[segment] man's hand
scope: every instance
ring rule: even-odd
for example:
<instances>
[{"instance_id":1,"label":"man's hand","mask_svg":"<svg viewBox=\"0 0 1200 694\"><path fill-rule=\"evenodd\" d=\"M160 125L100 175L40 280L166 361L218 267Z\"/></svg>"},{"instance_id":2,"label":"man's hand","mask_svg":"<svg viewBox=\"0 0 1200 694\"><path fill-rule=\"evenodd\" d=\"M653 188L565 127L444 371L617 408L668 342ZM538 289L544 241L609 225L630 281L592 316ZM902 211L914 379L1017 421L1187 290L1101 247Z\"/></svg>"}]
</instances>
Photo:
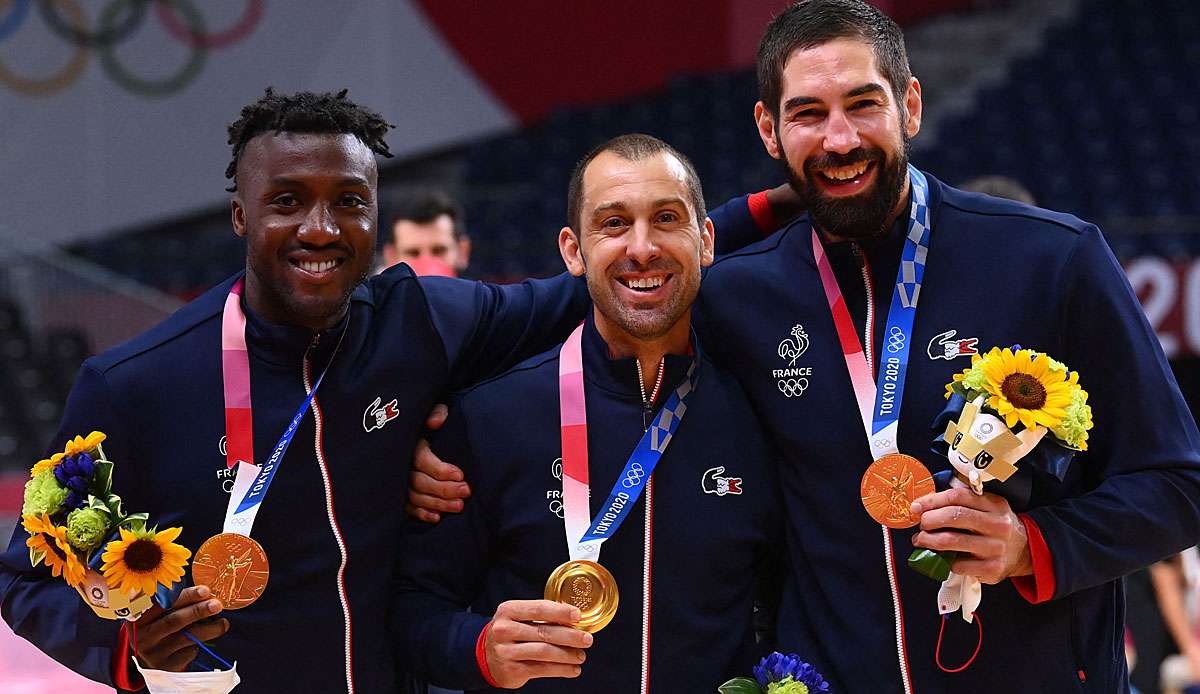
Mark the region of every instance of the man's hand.
<instances>
[{"instance_id":1,"label":"man's hand","mask_svg":"<svg viewBox=\"0 0 1200 694\"><path fill-rule=\"evenodd\" d=\"M977 577L982 583L995 584L1011 576L1029 575L1033 573L1032 561L1024 525L1003 497L988 493L977 495L965 488L956 488L923 497L913 503L911 508L913 515L920 515L920 531L913 538L914 546L940 551L944 550L964 553L950 567L955 573Z\"/></svg>"},{"instance_id":2,"label":"man's hand","mask_svg":"<svg viewBox=\"0 0 1200 694\"><path fill-rule=\"evenodd\" d=\"M492 679L502 688L514 689L523 686L529 679L550 677L573 678L579 676L586 655L584 651L594 642L591 634L570 626L580 618L580 610L574 606L547 600L515 600L504 602L498 606L486 638L485 655Z\"/></svg>"},{"instance_id":3,"label":"man's hand","mask_svg":"<svg viewBox=\"0 0 1200 694\"><path fill-rule=\"evenodd\" d=\"M229 628L229 621L223 618L209 622L200 622L219 613L222 608L220 601L211 597L211 590L206 586L200 585L187 588L182 591L170 610L164 610L156 604L135 621L137 637L137 655L144 668L176 672L183 672L197 655L199 648L181 632L186 629L198 640L207 642L226 633Z\"/></svg>"},{"instance_id":4,"label":"man's hand","mask_svg":"<svg viewBox=\"0 0 1200 694\"><path fill-rule=\"evenodd\" d=\"M412 517L427 523L437 523L441 518L440 514L461 512L465 498L470 497L470 490L460 468L439 459L432 451L427 440L420 439L414 452L414 470L410 473L409 496L406 511ZM425 423L427 429L436 431L442 427L448 415L448 407L443 404L437 404L428 416Z\"/></svg>"},{"instance_id":5,"label":"man's hand","mask_svg":"<svg viewBox=\"0 0 1200 694\"><path fill-rule=\"evenodd\" d=\"M789 183L785 183L767 191L766 197L772 214L780 227L785 226L805 211L805 204ZM768 233L775 231L771 229Z\"/></svg>"}]
</instances>

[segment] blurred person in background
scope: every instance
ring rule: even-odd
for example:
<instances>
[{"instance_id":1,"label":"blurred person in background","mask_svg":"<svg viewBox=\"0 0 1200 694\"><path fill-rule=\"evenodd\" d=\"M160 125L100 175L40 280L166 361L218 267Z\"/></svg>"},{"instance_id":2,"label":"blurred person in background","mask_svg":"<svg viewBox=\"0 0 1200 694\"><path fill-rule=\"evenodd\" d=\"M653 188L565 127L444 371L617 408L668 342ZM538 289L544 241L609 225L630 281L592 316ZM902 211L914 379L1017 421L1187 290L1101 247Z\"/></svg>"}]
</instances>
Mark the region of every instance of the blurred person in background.
<instances>
[{"instance_id":1,"label":"blurred person in background","mask_svg":"<svg viewBox=\"0 0 1200 694\"><path fill-rule=\"evenodd\" d=\"M383 245L383 270L405 261L419 277L427 275L457 277L466 270L470 260L471 240L465 229L464 211L461 205L445 192L438 190L425 190L408 195L399 201L391 225L391 236Z\"/></svg>"},{"instance_id":2,"label":"blurred person in background","mask_svg":"<svg viewBox=\"0 0 1200 694\"><path fill-rule=\"evenodd\" d=\"M999 175L986 175L971 179L961 184L959 188L964 191L982 193L996 197L1012 200L1028 205L1036 205L1035 198L1024 185L1010 177Z\"/></svg>"},{"instance_id":3,"label":"blurred person in background","mask_svg":"<svg viewBox=\"0 0 1200 694\"><path fill-rule=\"evenodd\" d=\"M1165 629L1165 648L1160 649L1156 658L1150 659L1145 664L1159 689L1143 688L1141 694L1151 694L1159 690L1165 694L1200 694L1200 589L1200 560L1194 547L1180 554L1153 565L1147 569L1152 582L1155 601ZM1140 663L1143 657L1143 651L1135 631L1134 637Z\"/></svg>"}]
</instances>

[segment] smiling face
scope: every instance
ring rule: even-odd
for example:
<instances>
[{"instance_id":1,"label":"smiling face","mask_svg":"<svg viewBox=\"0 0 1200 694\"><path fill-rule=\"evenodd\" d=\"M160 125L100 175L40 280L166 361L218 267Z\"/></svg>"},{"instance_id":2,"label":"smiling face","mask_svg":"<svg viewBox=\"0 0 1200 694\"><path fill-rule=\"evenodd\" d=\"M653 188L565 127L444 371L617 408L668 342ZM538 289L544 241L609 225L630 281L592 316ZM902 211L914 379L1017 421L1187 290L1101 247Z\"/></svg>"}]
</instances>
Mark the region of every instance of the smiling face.
<instances>
[{"instance_id":1,"label":"smiling face","mask_svg":"<svg viewBox=\"0 0 1200 694\"><path fill-rule=\"evenodd\" d=\"M594 157L583 174L578 236L569 226L560 231L560 250L569 270L576 276L586 274L589 290L595 306L598 331L610 341L617 333L642 342L681 333L685 343L690 324L686 317L699 288L701 268L711 264L713 256L713 227L707 218L699 220L691 204L686 169L676 157L664 151L631 162L608 150Z\"/></svg>"},{"instance_id":2,"label":"smiling face","mask_svg":"<svg viewBox=\"0 0 1200 694\"><path fill-rule=\"evenodd\" d=\"M251 139L243 149L238 168L238 191L232 202L232 221L237 234L247 239L246 299L250 307L271 322L321 330L336 324L346 310L350 293L366 277L374 259L377 218L376 194L377 166L371 150L351 134L267 133Z\"/></svg>"},{"instance_id":3,"label":"smiling face","mask_svg":"<svg viewBox=\"0 0 1200 694\"><path fill-rule=\"evenodd\" d=\"M908 141L919 132L921 116L920 86L914 77L905 88L903 105L897 102L892 86L879 71L875 54L869 43L842 37L811 48L793 50L783 69L778 117L760 101L754 109L760 135L769 153L786 164L791 184L804 201L815 223L828 233L845 238L869 238L884 232L901 210L907 188Z\"/></svg>"}]
</instances>

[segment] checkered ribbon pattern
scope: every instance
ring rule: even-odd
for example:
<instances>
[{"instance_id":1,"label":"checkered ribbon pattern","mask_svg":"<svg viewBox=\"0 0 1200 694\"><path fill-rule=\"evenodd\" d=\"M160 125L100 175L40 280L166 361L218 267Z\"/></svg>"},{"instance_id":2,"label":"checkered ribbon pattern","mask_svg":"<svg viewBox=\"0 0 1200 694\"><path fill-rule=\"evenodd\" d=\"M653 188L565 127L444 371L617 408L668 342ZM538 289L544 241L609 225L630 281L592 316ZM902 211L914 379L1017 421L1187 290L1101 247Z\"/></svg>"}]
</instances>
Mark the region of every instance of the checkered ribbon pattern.
<instances>
[{"instance_id":1,"label":"checkered ribbon pattern","mask_svg":"<svg viewBox=\"0 0 1200 694\"><path fill-rule=\"evenodd\" d=\"M906 308L913 308L918 304L924 268L928 252L929 232L928 184L923 174L914 168L911 171L912 190L913 194L910 210L910 221L908 237L913 243L911 257L907 246L902 257L900 279L898 290L902 305Z\"/></svg>"},{"instance_id":2,"label":"checkered ribbon pattern","mask_svg":"<svg viewBox=\"0 0 1200 694\"><path fill-rule=\"evenodd\" d=\"M694 387L693 377L697 362L693 361L686 378L675 391L674 396L664 406L659 415L652 424L649 432L651 449L661 454L665 452L675 431L687 410L686 397Z\"/></svg>"}]
</instances>

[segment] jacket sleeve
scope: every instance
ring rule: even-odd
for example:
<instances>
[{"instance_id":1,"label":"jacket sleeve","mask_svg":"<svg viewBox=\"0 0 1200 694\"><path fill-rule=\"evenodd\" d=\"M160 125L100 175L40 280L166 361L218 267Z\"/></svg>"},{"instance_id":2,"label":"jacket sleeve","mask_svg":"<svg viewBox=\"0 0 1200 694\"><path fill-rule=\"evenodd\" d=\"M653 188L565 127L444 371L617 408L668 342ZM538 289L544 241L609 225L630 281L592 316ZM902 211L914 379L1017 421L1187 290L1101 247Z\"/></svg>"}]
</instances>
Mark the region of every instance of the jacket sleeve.
<instances>
[{"instance_id":1,"label":"jacket sleeve","mask_svg":"<svg viewBox=\"0 0 1200 694\"><path fill-rule=\"evenodd\" d=\"M583 320L591 305L585 280L563 273L553 278L541 280L536 279L508 285L501 285L439 277L423 277L419 280L425 294L434 326L444 342L452 387L461 388L502 372L524 359L535 355L563 341L573 328Z\"/></svg>"},{"instance_id":2,"label":"jacket sleeve","mask_svg":"<svg viewBox=\"0 0 1200 694\"><path fill-rule=\"evenodd\" d=\"M101 619L92 613L79 594L60 578L53 578L45 566L31 567L26 541L28 535L18 521L7 550L0 554L0 613L13 631L65 666L93 680L114 686L112 667L113 650L118 644L121 622ZM120 463L114 467L114 488L130 477L131 471L116 405L103 376L85 362L70 394L60 428L51 450L60 451L67 438L100 430L109 435L104 444L106 456Z\"/></svg>"},{"instance_id":3,"label":"jacket sleeve","mask_svg":"<svg viewBox=\"0 0 1200 694\"><path fill-rule=\"evenodd\" d=\"M487 499L475 498L466 503L461 513L444 515L439 523L432 525L409 520L400 553L393 627L398 639L402 664L418 678L438 686L461 689L486 688L487 684L476 663L475 644L491 616L468 611L486 574L489 536L486 525ZM461 403L451 408L451 414L431 445L440 457L460 464L469 479L475 479L477 470L469 441L466 420Z\"/></svg>"},{"instance_id":4,"label":"jacket sleeve","mask_svg":"<svg viewBox=\"0 0 1200 694\"><path fill-rule=\"evenodd\" d=\"M707 214L714 224L715 238L715 251L718 256L733 252L759 241L775 232L779 226L767 200L767 190L731 199Z\"/></svg>"},{"instance_id":5,"label":"jacket sleeve","mask_svg":"<svg viewBox=\"0 0 1200 694\"><path fill-rule=\"evenodd\" d=\"M1085 492L1030 511L1054 560L1055 599L1113 580L1193 545L1200 539L1200 436L1156 337L1118 263L1096 227L1089 227L1079 236L1062 272L1063 300L1058 304L1063 360L1080 374L1080 382L1088 393L1094 421L1088 451L1077 455L1071 466L1078 466Z\"/></svg>"}]
</instances>

